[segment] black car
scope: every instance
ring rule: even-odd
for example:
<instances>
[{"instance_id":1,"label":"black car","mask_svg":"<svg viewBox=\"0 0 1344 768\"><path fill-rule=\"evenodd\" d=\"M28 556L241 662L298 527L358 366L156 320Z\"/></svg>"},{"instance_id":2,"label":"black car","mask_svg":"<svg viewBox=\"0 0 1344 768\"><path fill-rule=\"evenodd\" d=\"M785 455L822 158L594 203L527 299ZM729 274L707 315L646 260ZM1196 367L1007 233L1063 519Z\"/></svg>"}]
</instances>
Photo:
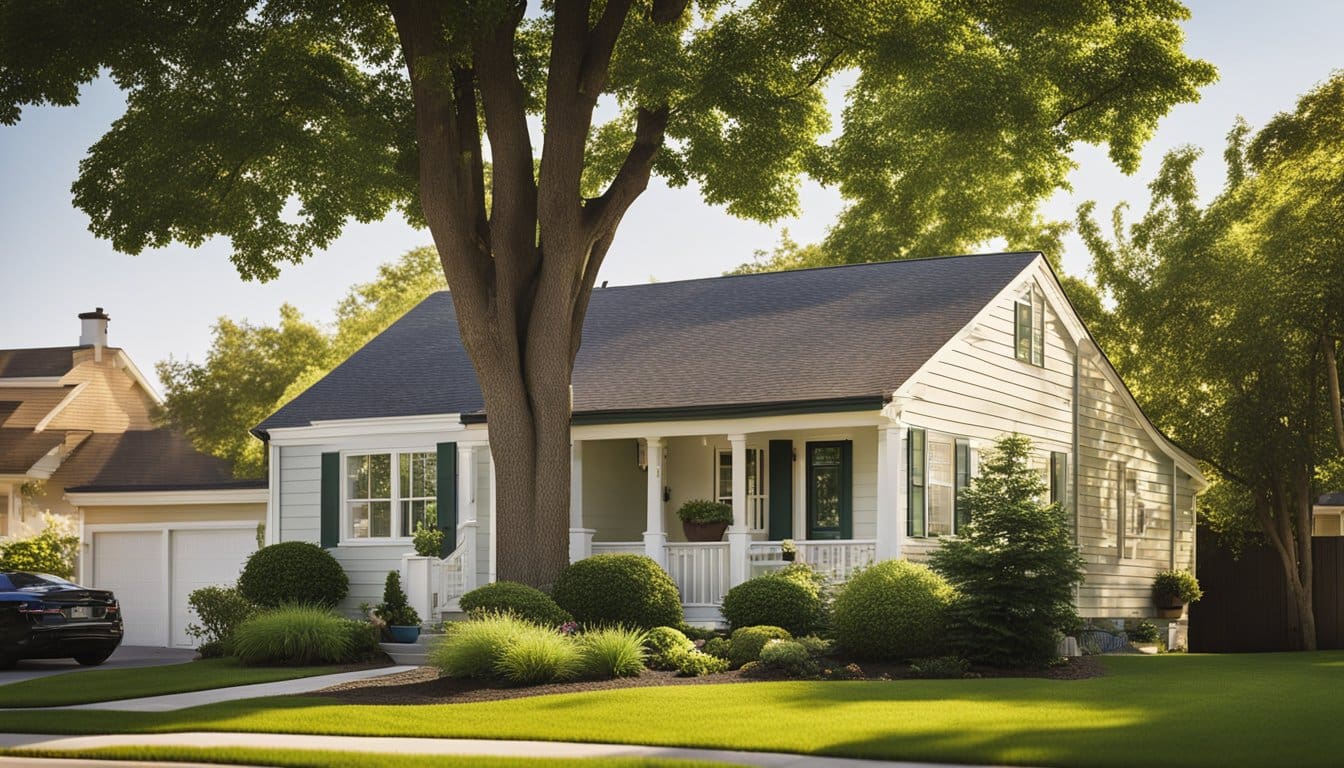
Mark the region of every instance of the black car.
<instances>
[{"instance_id":1,"label":"black car","mask_svg":"<svg viewBox=\"0 0 1344 768\"><path fill-rule=\"evenodd\" d=\"M21 572L0 572L0 669L10 668L20 659L72 658L81 665L92 666L102 664L120 644L124 632L120 607L112 592L85 588L59 577L46 574Z\"/></svg>"}]
</instances>

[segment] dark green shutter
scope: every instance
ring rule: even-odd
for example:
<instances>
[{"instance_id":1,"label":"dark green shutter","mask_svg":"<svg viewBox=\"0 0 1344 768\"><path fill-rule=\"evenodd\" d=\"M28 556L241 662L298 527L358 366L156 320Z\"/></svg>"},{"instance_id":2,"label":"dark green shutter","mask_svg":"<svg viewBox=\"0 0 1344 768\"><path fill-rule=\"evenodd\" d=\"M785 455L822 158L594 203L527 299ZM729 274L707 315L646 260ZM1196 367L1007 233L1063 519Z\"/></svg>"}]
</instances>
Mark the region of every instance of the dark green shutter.
<instances>
[{"instance_id":1,"label":"dark green shutter","mask_svg":"<svg viewBox=\"0 0 1344 768\"><path fill-rule=\"evenodd\" d=\"M925 537L926 510L925 501L926 435L923 429L909 429L907 440L907 468L908 486L907 535L914 537Z\"/></svg>"},{"instance_id":2,"label":"dark green shutter","mask_svg":"<svg viewBox=\"0 0 1344 768\"><path fill-rule=\"evenodd\" d=\"M320 531L320 543L323 548L333 548L338 545L340 538L340 504L341 470L340 454L335 452L321 454L321 481L320 506L321 510Z\"/></svg>"},{"instance_id":3,"label":"dark green shutter","mask_svg":"<svg viewBox=\"0 0 1344 768\"><path fill-rule=\"evenodd\" d=\"M793 537L792 527L793 517L792 475L793 465L793 444L791 440L769 440L769 540L781 540Z\"/></svg>"},{"instance_id":4,"label":"dark green shutter","mask_svg":"<svg viewBox=\"0 0 1344 768\"><path fill-rule=\"evenodd\" d=\"M840 531L840 539L849 539L853 538L852 527L853 469L852 452L852 441L845 440L841 444Z\"/></svg>"},{"instance_id":5,"label":"dark green shutter","mask_svg":"<svg viewBox=\"0 0 1344 768\"><path fill-rule=\"evenodd\" d=\"M447 557L457 547L457 446L455 442L437 443L436 479L437 495L437 525L445 534L440 556ZM472 471L469 466L465 471Z\"/></svg>"},{"instance_id":6,"label":"dark green shutter","mask_svg":"<svg viewBox=\"0 0 1344 768\"><path fill-rule=\"evenodd\" d=\"M963 491L970 485L970 450L969 441L965 439L955 439L954 511L955 524L954 533L960 533L961 529L970 519L970 512L961 497Z\"/></svg>"}]
</instances>

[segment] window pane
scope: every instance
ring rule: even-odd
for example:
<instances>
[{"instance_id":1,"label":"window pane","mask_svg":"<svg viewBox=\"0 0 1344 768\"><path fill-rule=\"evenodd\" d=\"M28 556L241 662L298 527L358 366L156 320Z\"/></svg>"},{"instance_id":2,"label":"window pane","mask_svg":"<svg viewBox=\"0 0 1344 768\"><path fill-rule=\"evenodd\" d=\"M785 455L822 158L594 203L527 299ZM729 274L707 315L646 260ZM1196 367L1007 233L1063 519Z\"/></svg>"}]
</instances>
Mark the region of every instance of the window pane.
<instances>
[{"instance_id":1,"label":"window pane","mask_svg":"<svg viewBox=\"0 0 1344 768\"><path fill-rule=\"evenodd\" d=\"M840 529L840 501L839 497L840 481L840 471L838 467L813 467L811 492L812 496L810 508L812 512L811 528L820 529Z\"/></svg>"},{"instance_id":2,"label":"window pane","mask_svg":"<svg viewBox=\"0 0 1344 768\"><path fill-rule=\"evenodd\" d=\"M951 485L953 480L952 467L952 443L930 439L928 446L928 479L931 484Z\"/></svg>"},{"instance_id":3,"label":"window pane","mask_svg":"<svg viewBox=\"0 0 1344 768\"><path fill-rule=\"evenodd\" d=\"M1044 334L1045 314L1043 297L1039 291L1033 291L1032 356L1032 363L1039 366L1044 366Z\"/></svg>"},{"instance_id":4,"label":"window pane","mask_svg":"<svg viewBox=\"0 0 1344 768\"><path fill-rule=\"evenodd\" d=\"M748 496L760 495L761 491L758 482L759 460L759 451L756 449L747 449L746 456L746 470L747 492Z\"/></svg>"},{"instance_id":5,"label":"window pane","mask_svg":"<svg viewBox=\"0 0 1344 768\"><path fill-rule=\"evenodd\" d=\"M369 512L368 535L372 538L387 538L392 536L392 521L391 504L387 501L369 502Z\"/></svg>"},{"instance_id":6,"label":"window pane","mask_svg":"<svg viewBox=\"0 0 1344 768\"><path fill-rule=\"evenodd\" d=\"M437 453L432 453L420 453L422 470L418 488L417 495L430 498L437 496Z\"/></svg>"},{"instance_id":7,"label":"window pane","mask_svg":"<svg viewBox=\"0 0 1344 768\"><path fill-rule=\"evenodd\" d=\"M949 485L931 485L928 489L928 536L948 535L952 534L953 496L953 488Z\"/></svg>"},{"instance_id":8,"label":"window pane","mask_svg":"<svg viewBox=\"0 0 1344 768\"><path fill-rule=\"evenodd\" d=\"M380 499L389 499L391 495L391 457L387 454L376 454L368 457L369 467L369 480L370 494L367 498Z\"/></svg>"},{"instance_id":9,"label":"window pane","mask_svg":"<svg viewBox=\"0 0 1344 768\"><path fill-rule=\"evenodd\" d=\"M368 498L368 456L347 456L347 479L346 498L351 499L361 499Z\"/></svg>"},{"instance_id":10,"label":"window pane","mask_svg":"<svg viewBox=\"0 0 1344 768\"><path fill-rule=\"evenodd\" d=\"M402 536L412 536L418 525L422 524L432 528L435 522L427 517L427 507L433 503L422 500L405 500L400 503L400 520Z\"/></svg>"},{"instance_id":11,"label":"window pane","mask_svg":"<svg viewBox=\"0 0 1344 768\"><path fill-rule=\"evenodd\" d=\"M718 500L725 503L731 503L732 485L732 471L731 464L732 460L730 452L721 452L718 456Z\"/></svg>"},{"instance_id":12,"label":"window pane","mask_svg":"<svg viewBox=\"0 0 1344 768\"><path fill-rule=\"evenodd\" d=\"M350 505L350 515L351 529L350 534L352 538L367 538L369 535L369 504L366 502L358 502Z\"/></svg>"},{"instance_id":13,"label":"window pane","mask_svg":"<svg viewBox=\"0 0 1344 768\"><path fill-rule=\"evenodd\" d=\"M1016 315L1015 330L1016 358L1021 361L1026 362L1030 361L1031 347L1032 309L1030 304L1026 302L1018 302L1015 306Z\"/></svg>"},{"instance_id":14,"label":"window pane","mask_svg":"<svg viewBox=\"0 0 1344 768\"><path fill-rule=\"evenodd\" d=\"M402 498L407 498L416 495L413 491L413 473L412 468L413 460L413 454L398 454L399 476L399 487Z\"/></svg>"},{"instance_id":15,"label":"window pane","mask_svg":"<svg viewBox=\"0 0 1344 768\"><path fill-rule=\"evenodd\" d=\"M812 447L812 462L814 466L821 465L839 465L841 461L841 448L837 446Z\"/></svg>"}]
</instances>

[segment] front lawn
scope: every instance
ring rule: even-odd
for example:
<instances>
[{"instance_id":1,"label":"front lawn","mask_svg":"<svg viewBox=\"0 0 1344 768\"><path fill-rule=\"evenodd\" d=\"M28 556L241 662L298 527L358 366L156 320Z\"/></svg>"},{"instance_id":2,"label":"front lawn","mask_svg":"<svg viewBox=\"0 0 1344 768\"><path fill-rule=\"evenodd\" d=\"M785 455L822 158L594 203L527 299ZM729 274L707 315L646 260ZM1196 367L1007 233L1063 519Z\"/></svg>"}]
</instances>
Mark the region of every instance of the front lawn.
<instances>
[{"instance_id":1,"label":"front lawn","mask_svg":"<svg viewBox=\"0 0 1344 768\"><path fill-rule=\"evenodd\" d=\"M1175 765L1219 767L1230 765L1337 765L1344 750L1344 729L1337 728L1339 691L1344 688L1344 652L1214 656L1107 657L1104 677L1072 681L1029 678L877 682L789 682L620 689L472 704L409 706L340 705L325 699L294 697L231 702L172 713L63 712L59 718L40 712L5 713L4 729L11 732L88 733L207 730L587 741L794 752L843 756L947 762L1085 766Z\"/></svg>"},{"instance_id":2,"label":"front lawn","mask_svg":"<svg viewBox=\"0 0 1344 768\"><path fill-rule=\"evenodd\" d=\"M729 764L715 762L633 758L587 759L525 758L480 756L414 755L309 750L278 750L234 748L152 747L120 747L76 751L44 750L0 750L0 756L14 757L84 759L276 766L280 768L477 768L585 768L592 765L598 768L731 768Z\"/></svg>"},{"instance_id":3,"label":"front lawn","mask_svg":"<svg viewBox=\"0 0 1344 768\"><path fill-rule=\"evenodd\" d=\"M61 706L154 696L252 684L273 682L339 672L348 668L337 666L298 667L242 667L232 657L153 667L80 671L32 679L0 686L0 708Z\"/></svg>"}]
</instances>

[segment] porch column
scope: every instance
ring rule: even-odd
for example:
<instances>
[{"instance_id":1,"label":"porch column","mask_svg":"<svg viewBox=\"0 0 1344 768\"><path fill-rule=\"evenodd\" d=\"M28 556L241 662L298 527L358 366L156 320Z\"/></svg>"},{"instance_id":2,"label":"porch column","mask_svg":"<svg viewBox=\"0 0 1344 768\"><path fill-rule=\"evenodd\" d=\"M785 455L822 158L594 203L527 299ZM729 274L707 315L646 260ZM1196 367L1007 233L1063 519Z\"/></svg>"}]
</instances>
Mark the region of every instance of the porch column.
<instances>
[{"instance_id":1,"label":"porch column","mask_svg":"<svg viewBox=\"0 0 1344 768\"><path fill-rule=\"evenodd\" d=\"M903 497L903 443L907 429L898 422L891 422L878 426L876 509L876 559L881 561L900 557L903 548L906 525Z\"/></svg>"},{"instance_id":2,"label":"porch column","mask_svg":"<svg viewBox=\"0 0 1344 768\"><path fill-rule=\"evenodd\" d=\"M498 508L497 499L497 479L496 464L491 449L489 455L489 513L488 562L487 573L489 583L494 583L497 579L497 512Z\"/></svg>"},{"instance_id":3,"label":"porch column","mask_svg":"<svg viewBox=\"0 0 1344 768\"><path fill-rule=\"evenodd\" d=\"M730 563L729 573L731 586L735 586L747 580L750 574L749 557L751 534L747 519L746 474L746 434L728 435L732 453L732 500L733 522L727 533Z\"/></svg>"},{"instance_id":4,"label":"porch column","mask_svg":"<svg viewBox=\"0 0 1344 768\"><path fill-rule=\"evenodd\" d=\"M583 441L571 440L571 484L569 542L570 561L574 562L590 556L594 530L583 527L582 501L583 497L583 465L582 461Z\"/></svg>"},{"instance_id":5,"label":"porch column","mask_svg":"<svg viewBox=\"0 0 1344 768\"><path fill-rule=\"evenodd\" d=\"M663 443L660 437L647 437L646 442L647 474L646 529L644 533L645 554L663 567L667 567L666 550L667 537L664 526L662 493L663 495Z\"/></svg>"}]
</instances>

